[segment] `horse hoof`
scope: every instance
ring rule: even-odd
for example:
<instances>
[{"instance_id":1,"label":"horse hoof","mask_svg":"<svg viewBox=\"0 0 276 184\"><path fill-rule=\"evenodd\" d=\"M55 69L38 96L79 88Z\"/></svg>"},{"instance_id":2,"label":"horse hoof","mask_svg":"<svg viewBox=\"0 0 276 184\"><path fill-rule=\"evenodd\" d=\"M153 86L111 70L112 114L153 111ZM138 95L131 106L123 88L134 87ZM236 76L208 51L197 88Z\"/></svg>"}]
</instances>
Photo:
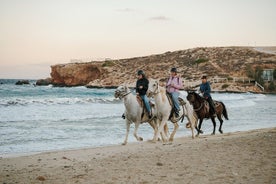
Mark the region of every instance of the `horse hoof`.
<instances>
[{"instance_id":1,"label":"horse hoof","mask_svg":"<svg viewBox=\"0 0 276 184\"><path fill-rule=\"evenodd\" d=\"M143 138L141 137L139 137L139 141L143 141Z\"/></svg>"},{"instance_id":2,"label":"horse hoof","mask_svg":"<svg viewBox=\"0 0 276 184\"><path fill-rule=\"evenodd\" d=\"M199 134L203 134L203 131L202 130L198 131L201 133Z\"/></svg>"},{"instance_id":3,"label":"horse hoof","mask_svg":"<svg viewBox=\"0 0 276 184\"><path fill-rule=\"evenodd\" d=\"M199 137L199 134L197 134L196 137Z\"/></svg>"},{"instance_id":4,"label":"horse hoof","mask_svg":"<svg viewBox=\"0 0 276 184\"><path fill-rule=\"evenodd\" d=\"M128 143L125 142L123 143L122 144L122 145L126 145Z\"/></svg>"},{"instance_id":5,"label":"horse hoof","mask_svg":"<svg viewBox=\"0 0 276 184\"><path fill-rule=\"evenodd\" d=\"M213 133L210 135L215 135L215 133Z\"/></svg>"},{"instance_id":6,"label":"horse hoof","mask_svg":"<svg viewBox=\"0 0 276 184\"><path fill-rule=\"evenodd\" d=\"M223 131L221 130L218 131L222 134L223 134Z\"/></svg>"}]
</instances>

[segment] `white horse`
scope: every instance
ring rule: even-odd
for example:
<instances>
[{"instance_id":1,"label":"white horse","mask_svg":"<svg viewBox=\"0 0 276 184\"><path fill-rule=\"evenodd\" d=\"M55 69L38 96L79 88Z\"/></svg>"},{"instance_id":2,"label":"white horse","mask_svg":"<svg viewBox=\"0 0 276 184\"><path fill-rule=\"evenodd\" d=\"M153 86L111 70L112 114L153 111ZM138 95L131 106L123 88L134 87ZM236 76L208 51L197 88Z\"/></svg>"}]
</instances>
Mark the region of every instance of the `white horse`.
<instances>
[{"instance_id":1,"label":"white horse","mask_svg":"<svg viewBox=\"0 0 276 184\"><path fill-rule=\"evenodd\" d=\"M126 123L126 136L124 142L121 144L125 145L127 144L129 131L130 129L130 124L134 122L135 126L134 135L138 142L139 141L143 141L143 138L138 136L137 133L138 128L141 123L148 122L150 125L154 130L154 134L155 136L158 129L158 127L156 123L156 118L151 118L150 120L147 113L143 113L143 109L139 103L138 103L136 95L133 95L132 93L126 85L121 85L123 86L120 86L116 89L114 94L115 98L118 98L123 99L125 107L125 114L124 112ZM152 108L152 113L154 117L155 114L155 110L156 109ZM168 128L169 127L165 126L166 130L165 129L166 134L168 132Z\"/></svg>"},{"instance_id":2,"label":"white horse","mask_svg":"<svg viewBox=\"0 0 276 184\"><path fill-rule=\"evenodd\" d=\"M192 133L192 138L194 138L194 129L196 125L197 121L197 117L195 113L194 112L193 108L184 98L183 101L179 104L183 107L181 109L180 107L179 118L176 118L174 114L171 117L171 112L173 107L168 98L166 94L166 89L163 87L159 86L159 82L156 80L150 80L149 84L148 93L149 95L154 97L156 107L157 115L157 120L161 122L157 123L159 124L158 130L155 135L153 139L154 143L157 139L157 135L162 134L166 135L164 131L164 127L169 119L174 125L174 129L171 135L170 136L169 141L173 141L175 133L179 127L178 122L179 120L184 119L184 116L186 116L188 120L191 127ZM166 143L167 141L167 137L165 141Z\"/></svg>"}]
</instances>

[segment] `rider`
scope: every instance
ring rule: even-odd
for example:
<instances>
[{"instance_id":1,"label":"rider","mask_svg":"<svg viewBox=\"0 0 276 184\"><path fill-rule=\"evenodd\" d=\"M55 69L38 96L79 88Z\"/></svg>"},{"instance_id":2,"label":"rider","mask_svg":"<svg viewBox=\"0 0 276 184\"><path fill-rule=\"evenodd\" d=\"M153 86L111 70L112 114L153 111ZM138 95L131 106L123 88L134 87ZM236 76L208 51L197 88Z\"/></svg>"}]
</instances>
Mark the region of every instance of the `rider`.
<instances>
[{"instance_id":1,"label":"rider","mask_svg":"<svg viewBox=\"0 0 276 184\"><path fill-rule=\"evenodd\" d=\"M177 69L175 68L171 68L171 75L168 81L167 82L166 86L167 88L167 92L171 94L173 103L174 105L174 109L176 117L179 117L179 113L180 109L178 97L179 97L179 89L183 88L181 87L183 86L181 76L180 78L177 74Z\"/></svg>"},{"instance_id":2,"label":"rider","mask_svg":"<svg viewBox=\"0 0 276 184\"><path fill-rule=\"evenodd\" d=\"M148 97L146 95L147 89L148 91L148 86L149 82L145 75L145 73L141 70L140 69L137 73L138 81L137 79L136 86L136 94L140 96L142 99L145 105L146 109L148 113L149 118L152 118L151 110Z\"/></svg>"},{"instance_id":3,"label":"rider","mask_svg":"<svg viewBox=\"0 0 276 184\"><path fill-rule=\"evenodd\" d=\"M215 116L215 109L214 104L212 98L210 94L211 90L210 84L207 80L207 76L205 75L204 74L201 78L202 80L202 84L200 86L200 91L203 95L203 96L208 102L210 107L209 112L210 116Z\"/></svg>"}]
</instances>

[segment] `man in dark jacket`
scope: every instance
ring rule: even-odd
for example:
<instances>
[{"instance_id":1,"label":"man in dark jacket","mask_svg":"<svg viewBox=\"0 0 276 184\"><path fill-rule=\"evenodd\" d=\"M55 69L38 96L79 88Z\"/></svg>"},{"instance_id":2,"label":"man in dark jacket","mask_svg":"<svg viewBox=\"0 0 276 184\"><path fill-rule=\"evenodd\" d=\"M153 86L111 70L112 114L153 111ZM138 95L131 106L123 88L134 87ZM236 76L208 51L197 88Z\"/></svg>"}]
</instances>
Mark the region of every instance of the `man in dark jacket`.
<instances>
[{"instance_id":1,"label":"man in dark jacket","mask_svg":"<svg viewBox=\"0 0 276 184\"><path fill-rule=\"evenodd\" d=\"M146 95L148 88L149 82L145 75L145 73L141 70L140 69L137 73L138 79L136 83L136 94L140 96L142 99L145 105L146 109L148 113L149 118L152 118L151 111L151 110L148 97Z\"/></svg>"},{"instance_id":2,"label":"man in dark jacket","mask_svg":"<svg viewBox=\"0 0 276 184\"><path fill-rule=\"evenodd\" d=\"M202 79L202 84L200 86L200 91L203 95L204 98L208 101L210 109L209 108L209 113L211 117L214 116L215 116L215 109L213 101L211 95L210 96L211 88L209 82L207 82L207 76L203 75L201 79Z\"/></svg>"}]
</instances>

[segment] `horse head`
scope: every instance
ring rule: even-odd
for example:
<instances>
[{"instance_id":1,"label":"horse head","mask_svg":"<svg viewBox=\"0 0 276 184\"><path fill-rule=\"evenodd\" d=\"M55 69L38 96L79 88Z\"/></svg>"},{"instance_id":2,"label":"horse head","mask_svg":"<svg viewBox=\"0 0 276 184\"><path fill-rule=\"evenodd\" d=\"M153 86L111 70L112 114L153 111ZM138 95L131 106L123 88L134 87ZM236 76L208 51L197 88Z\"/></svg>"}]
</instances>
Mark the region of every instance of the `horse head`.
<instances>
[{"instance_id":1,"label":"horse head","mask_svg":"<svg viewBox=\"0 0 276 184\"><path fill-rule=\"evenodd\" d=\"M186 98L190 103L194 103L196 99L195 94L195 92L193 91L187 91L188 94Z\"/></svg>"},{"instance_id":2,"label":"horse head","mask_svg":"<svg viewBox=\"0 0 276 184\"><path fill-rule=\"evenodd\" d=\"M151 97L159 92L159 82L160 81L151 79L149 82L148 91L147 90L147 95Z\"/></svg>"},{"instance_id":3,"label":"horse head","mask_svg":"<svg viewBox=\"0 0 276 184\"><path fill-rule=\"evenodd\" d=\"M200 103L204 102L204 98L199 95L199 94L194 91L187 91L188 95L187 96L187 100L191 103L200 102Z\"/></svg>"},{"instance_id":4,"label":"horse head","mask_svg":"<svg viewBox=\"0 0 276 184\"><path fill-rule=\"evenodd\" d=\"M128 87L125 85L121 85L119 86L118 86L114 93L114 97L116 98L120 98L120 99L124 97L129 91Z\"/></svg>"}]
</instances>

